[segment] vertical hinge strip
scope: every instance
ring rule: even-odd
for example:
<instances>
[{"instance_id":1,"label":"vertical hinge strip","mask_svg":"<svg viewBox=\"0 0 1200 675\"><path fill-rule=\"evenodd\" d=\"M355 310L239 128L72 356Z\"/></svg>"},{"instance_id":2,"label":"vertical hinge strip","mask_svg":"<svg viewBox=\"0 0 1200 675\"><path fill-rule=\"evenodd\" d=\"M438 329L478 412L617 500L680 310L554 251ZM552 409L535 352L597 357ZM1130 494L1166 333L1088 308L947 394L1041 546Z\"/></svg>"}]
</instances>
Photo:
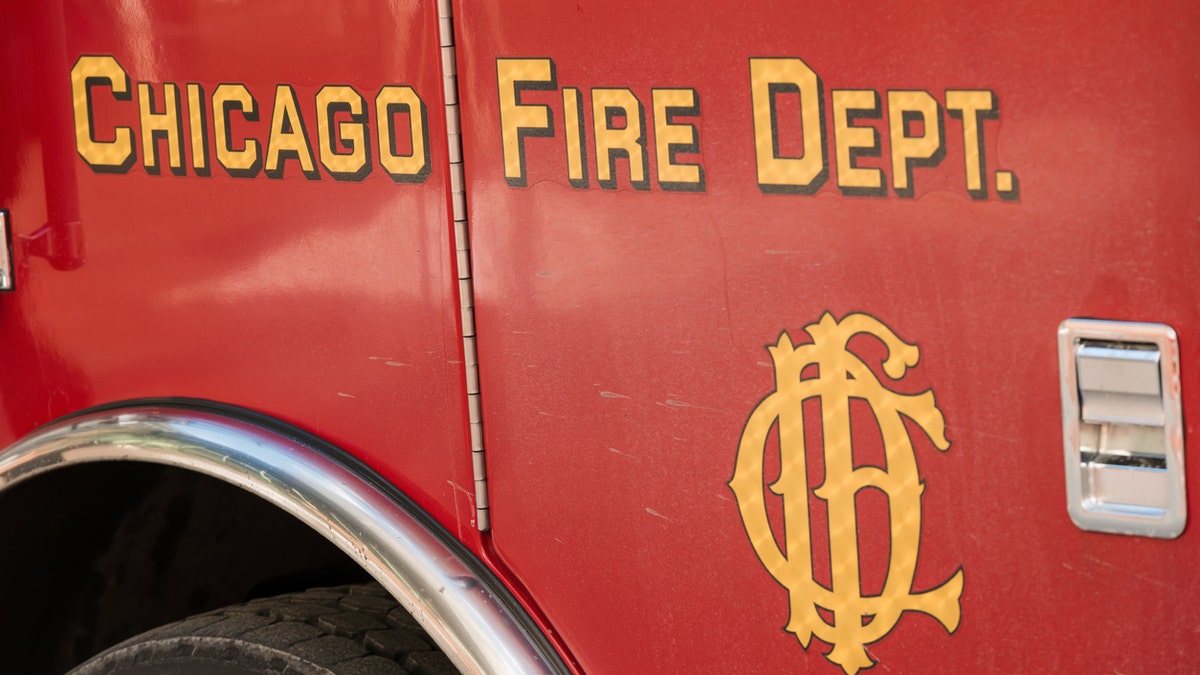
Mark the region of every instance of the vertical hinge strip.
<instances>
[{"instance_id":1,"label":"vertical hinge strip","mask_svg":"<svg viewBox=\"0 0 1200 675\"><path fill-rule=\"evenodd\" d=\"M479 386L471 273L469 235L463 166L452 14L450 0L438 0L438 10L441 64L444 91L453 221L460 300L464 362L469 419L473 474L475 486L477 529L487 531L490 526L487 480Z\"/></svg>"}]
</instances>

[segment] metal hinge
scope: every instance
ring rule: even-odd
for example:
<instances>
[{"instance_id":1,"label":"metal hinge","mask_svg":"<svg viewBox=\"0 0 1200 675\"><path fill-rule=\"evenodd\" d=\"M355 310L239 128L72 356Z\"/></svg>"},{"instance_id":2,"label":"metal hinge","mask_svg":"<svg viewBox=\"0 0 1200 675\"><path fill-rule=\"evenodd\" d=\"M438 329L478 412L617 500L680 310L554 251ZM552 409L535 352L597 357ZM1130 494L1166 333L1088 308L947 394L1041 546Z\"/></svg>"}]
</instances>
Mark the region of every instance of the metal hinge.
<instances>
[{"instance_id":1,"label":"metal hinge","mask_svg":"<svg viewBox=\"0 0 1200 675\"><path fill-rule=\"evenodd\" d=\"M475 333L469 238L462 153L462 146L451 4L450 0L438 0L439 34L448 148L452 205L461 315L464 362L475 490L477 529L487 531L490 527L487 482Z\"/></svg>"}]
</instances>

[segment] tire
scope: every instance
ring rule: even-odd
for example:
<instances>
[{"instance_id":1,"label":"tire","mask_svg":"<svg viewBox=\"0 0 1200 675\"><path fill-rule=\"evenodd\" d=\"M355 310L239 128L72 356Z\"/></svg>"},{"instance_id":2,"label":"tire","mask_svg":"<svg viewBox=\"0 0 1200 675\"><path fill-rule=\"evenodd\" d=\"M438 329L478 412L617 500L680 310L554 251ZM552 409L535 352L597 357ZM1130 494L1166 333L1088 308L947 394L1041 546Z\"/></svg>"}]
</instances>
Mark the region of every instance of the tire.
<instances>
[{"instance_id":1,"label":"tire","mask_svg":"<svg viewBox=\"0 0 1200 675\"><path fill-rule=\"evenodd\" d=\"M317 589L247 602L185 619L147 632L112 647L70 671L70 675L254 675L273 672L282 675L388 675L406 673L417 675L451 675L459 672L408 613L379 585L370 585Z\"/></svg>"}]
</instances>

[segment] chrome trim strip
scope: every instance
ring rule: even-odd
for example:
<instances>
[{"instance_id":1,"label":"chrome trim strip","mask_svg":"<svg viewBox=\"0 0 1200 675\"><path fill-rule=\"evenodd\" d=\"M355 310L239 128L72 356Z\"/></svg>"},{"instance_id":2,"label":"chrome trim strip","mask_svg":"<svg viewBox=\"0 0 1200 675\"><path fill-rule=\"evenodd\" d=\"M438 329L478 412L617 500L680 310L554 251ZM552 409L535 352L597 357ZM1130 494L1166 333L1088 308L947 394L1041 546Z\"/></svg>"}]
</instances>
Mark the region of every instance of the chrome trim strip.
<instances>
[{"instance_id":1,"label":"chrome trim strip","mask_svg":"<svg viewBox=\"0 0 1200 675\"><path fill-rule=\"evenodd\" d=\"M14 270L12 262L12 235L8 221L8 212L0 209L0 291L14 291Z\"/></svg>"},{"instance_id":2,"label":"chrome trim strip","mask_svg":"<svg viewBox=\"0 0 1200 675\"><path fill-rule=\"evenodd\" d=\"M451 0L438 0L439 32L446 122L452 210L461 317L464 360L476 506L476 527L481 532L490 530L490 518L479 384L476 345L472 275L460 122Z\"/></svg>"},{"instance_id":3,"label":"chrome trim strip","mask_svg":"<svg viewBox=\"0 0 1200 675\"><path fill-rule=\"evenodd\" d=\"M259 425L211 412L163 406L127 408L88 413L49 425L0 453L0 491L19 482L60 467L92 462L123 460L155 463L191 470L234 484L264 499L304 522L348 554L396 597L464 673L565 673L566 668L541 636L530 633L505 602L505 598L474 569L466 556L421 522L421 516L349 466L307 444Z\"/></svg>"}]
</instances>

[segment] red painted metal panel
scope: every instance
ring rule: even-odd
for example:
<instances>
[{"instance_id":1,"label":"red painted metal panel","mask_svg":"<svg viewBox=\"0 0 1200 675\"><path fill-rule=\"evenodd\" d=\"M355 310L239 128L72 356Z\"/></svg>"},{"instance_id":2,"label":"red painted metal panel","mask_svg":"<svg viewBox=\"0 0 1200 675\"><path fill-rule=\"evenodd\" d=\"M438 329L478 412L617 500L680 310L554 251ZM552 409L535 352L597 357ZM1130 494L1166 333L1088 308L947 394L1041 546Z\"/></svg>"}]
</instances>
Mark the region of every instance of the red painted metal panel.
<instances>
[{"instance_id":1,"label":"red painted metal panel","mask_svg":"<svg viewBox=\"0 0 1200 675\"><path fill-rule=\"evenodd\" d=\"M291 421L353 452L385 475L460 537L477 543L449 209L436 6L432 3L81 2L8 4L4 10L6 104L0 110L4 154L0 199L16 231L17 293L0 298L5 381L20 385L3 387L3 444L51 419L95 404L140 397L185 396L236 404ZM151 98L150 113L164 114L177 90L176 118L161 122L158 140L147 154L140 105ZM54 230L52 264L30 240L45 224ZM117 158L93 170L85 150L94 142ZM344 103L323 120L322 91L340 93ZM424 132L413 147L410 121L421 112L411 93L424 105ZM236 159L256 144L260 166L238 169ZM424 171L397 165L426 145ZM218 91L247 94L223 116ZM88 115L74 115L80 92L72 74L84 79ZM132 155L117 146L124 127L132 136ZM204 111L202 144L194 145L197 112ZM390 101L391 125L375 116ZM104 64L120 68L116 77L104 77ZM365 148L369 170L363 175L360 151ZM334 137L321 136L327 118Z\"/></svg>"},{"instance_id":2,"label":"red painted metal panel","mask_svg":"<svg viewBox=\"0 0 1200 675\"><path fill-rule=\"evenodd\" d=\"M953 634L926 614L907 612L868 655L888 670L1186 671L1200 658L1194 635L1200 582L1189 570L1200 545L1194 525L1171 542L1082 532L1066 515L1055 330L1069 316L1163 322L1179 331L1188 442L1196 446L1197 274L1200 134L1193 121L1200 99L1199 11L1192 2L1154 6L1026 3L960 6L931 2L812 6L788 3L617 2L458 3L456 16L483 396L496 550L541 605L584 669L594 671L837 672L820 638L805 648L788 632L788 591L763 568L728 484L751 413L777 386L769 346L786 330L795 345L824 314L869 313L920 350L920 362L893 388L909 395L932 389L946 423L949 451L939 452L914 423L907 423L921 477L919 561L910 591L929 591L962 571L961 620ZM757 150L752 75L756 57L818 76L823 110L804 127L803 81L781 77L762 89L775 101L776 153L796 160L820 126L827 177L790 174L791 194L757 170L767 144ZM859 496L858 536L863 595L881 591L889 559L887 495L872 489ZM655 126L655 89L694 90L700 109L670 118L698 132L698 149L664 161L655 146L674 130ZM881 430L865 402L850 402L855 462L882 465ZM636 144L611 164L616 184L606 186L596 141L641 122L646 174L639 174ZM856 527L824 518L813 523L815 578L826 586L832 573L826 547ZM667 190L661 169L668 163L703 167L702 191ZM838 165L838 143L858 146L854 167L880 170L883 195L850 194L872 180ZM876 129L877 140L840 129L836 96L868 109L845 125ZM918 148L934 122L917 111L931 101L943 135L939 145ZM853 350L877 368L884 349L870 338L856 338ZM821 437L810 431L810 488L819 483ZM993 95L990 115L951 92ZM782 531L780 497L766 493L776 540ZM570 170L575 156L586 158L587 178ZM569 142L581 130L584 152L574 155ZM606 106L628 110L605 122ZM905 153L915 160L905 185Z\"/></svg>"},{"instance_id":3,"label":"red painted metal panel","mask_svg":"<svg viewBox=\"0 0 1200 675\"><path fill-rule=\"evenodd\" d=\"M458 4L456 21L494 537L485 555L514 586L523 585L586 671L837 671L824 657L833 642L893 670L1188 670L1195 661L1195 527L1173 542L1080 532L1066 518L1054 330L1067 317L1166 322L1180 333L1186 421L1200 415L1189 377L1197 356L1197 185L1200 12L1192 5L943 7L940 3L811 8L780 2L722 6L621 2ZM155 3L118 1L4 6L6 106L0 106L0 202L15 229L18 293L0 298L0 444L81 407L135 397L190 396L246 406L295 423L356 453L480 552L473 511L434 3ZM873 369L801 406L773 408L792 344L808 359L823 315L916 345L902 380L878 367L886 350L868 335L847 346ZM802 464L809 490L839 471L828 464L837 443L853 448L853 466L885 467L897 484L871 483L847 516L821 491L798 499L794 484L762 485ZM934 392L905 422L856 388L876 378L901 395ZM842 627L839 638L821 630L806 650L784 627L792 609ZM802 420L807 457L768 452L759 478L754 446L792 446ZM783 551L790 576L761 561L808 530L812 545ZM860 580L813 609L809 598L850 571ZM400 138L420 107L424 102L426 146ZM769 528L743 521L748 495L761 497ZM950 599L919 614L910 594L936 590ZM924 489L914 501L902 465L914 457ZM896 590L890 606L866 612L861 598ZM196 147L193 99L208 112ZM841 351L793 378L811 382ZM911 584L893 564L916 554ZM327 141L321 122L353 142ZM814 569L802 576L791 565L804 557Z\"/></svg>"}]
</instances>

